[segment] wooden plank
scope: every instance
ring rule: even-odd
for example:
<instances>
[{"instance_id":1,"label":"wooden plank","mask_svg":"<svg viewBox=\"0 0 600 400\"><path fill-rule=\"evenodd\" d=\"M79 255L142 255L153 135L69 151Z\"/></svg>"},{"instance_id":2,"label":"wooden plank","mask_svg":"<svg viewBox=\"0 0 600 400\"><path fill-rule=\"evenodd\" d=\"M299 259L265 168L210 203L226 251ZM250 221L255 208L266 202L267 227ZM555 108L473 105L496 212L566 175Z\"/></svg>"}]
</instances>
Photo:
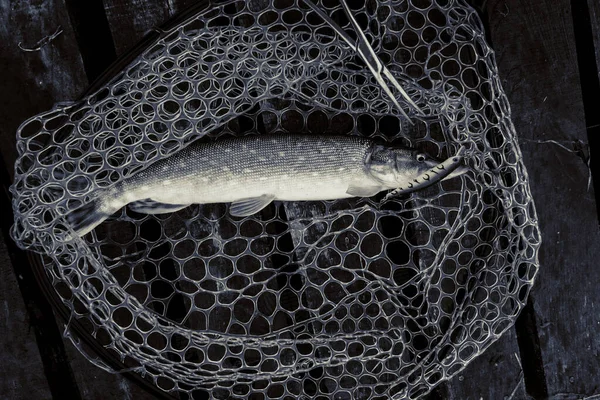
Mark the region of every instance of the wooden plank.
<instances>
[{"instance_id":1,"label":"wooden plank","mask_svg":"<svg viewBox=\"0 0 600 400\"><path fill-rule=\"evenodd\" d=\"M514 330L509 330L496 342L489 347L486 351L467 366L461 373L446 384L432 393L437 399L447 400L513 399L525 399L524 384L522 375L520 358L516 344L516 335Z\"/></svg>"},{"instance_id":2,"label":"wooden plank","mask_svg":"<svg viewBox=\"0 0 600 400\"><path fill-rule=\"evenodd\" d=\"M29 326L29 319L25 305L21 296L4 240L4 237L0 231L0 271L3 277L0 281L0 304L3 310L2 323L0 327L1 349L2 356L0 364L0 373L3 378L0 381L0 392L5 398L26 400L31 399L48 399L52 397L44 372L34 333Z\"/></svg>"},{"instance_id":3,"label":"wooden plank","mask_svg":"<svg viewBox=\"0 0 600 400\"><path fill-rule=\"evenodd\" d=\"M7 188L12 178L16 153L16 130L25 119L50 108L57 101L70 100L83 90L87 81L81 70L82 65L67 14L62 3L22 1L17 4L8 0L1 0L0 5L0 67L4 76L8 78L0 81L0 91L3 95L0 101L0 162L3 190L2 197L3 217L1 222L3 234L1 244L4 304L8 312L6 316L6 330L2 336L9 347L3 354L3 381L6 385L2 392L7 398L80 398L80 393L69 366L62 341L49 305L40 292L24 252L20 251L8 236L8 229L12 221ZM28 316L24 315L22 297ZM18 270L18 280L14 275Z\"/></svg>"},{"instance_id":4,"label":"wooden plank","mask_svg":"<svg viewBox=\"0 0 600 400\"><path fill-rule=\"evenodd\" d=\"M109 24L103 10L103 0L89 0L84 3L77 0L64 0L75 35L87 78L91 82L101 75L104 70L108 68L112 61L116 56L114 46L110 36L110 29Z\"/></svg>"},{"instance_id":5,"label":"wooden plank","mask_svg":"<svg viewBox=\"0 0 600 400\"><path fill-rule=\"evenodd\" d=\"M147 33L152 29L157 27L167 20L175 11L172 0L104 0L104 7L110 26L116 50L118 55L122 54L132 47Z\"/></svg>"},{"instance_id":6,"label":"wooden plank","mask_svg":"<svg viewBox=\"0 0 600 400\"><path fill-rule=\"evenodd\" d=\"M88 400L103 400L107 399L124 400L152 400L157 399L157 397L141 388L121 375L107 372L93 364L86 358L70 343L67 347L67 353L76 378L78 382L87 382L84 384L80 383L81 393L83 399Z\"/></svg>"},{"instance_id":7,"label":"wooden plank","mask_svg":"<svg viewBox=\"0 0 600 400\"><path fill-rule=\"evenodd\" d=\"M600 77L600 3L595 0L588 0L587 2L590 14L590 18L593 38L595 48L594 55L595 55L596 65L599 72L599 79Z\"/></svg>"},{"instance_id":8,"label":"wooden plank","mask_svg":"<svg viewBox=\"0 0 600 400\"><path fill-rule=\"evenodd\" d=\"M579 74L581 85L587 135L590 154L598 154L600 150L600 115L597 111L598 98L600 97L600 78L597 54L599 41L597 12L599 7L596 3L591 8L587 1L571 2L572 16ZM592 181L595 188L600 189L600 160L592 156L588 161L592 172ZM598 223L600 227L600 197L596 194L596 210L599 217Z\"/></svg>"},{"instance_id":9,"label":"wooden plank","mask_svg":"<svg viewBox=\"0 0 600 400\"><path fill-rule=\"evenodd\" d=\"M492 24L491 36L496 50L499 69L513 112L513 118L520 140L534 198L536 202L544 242L540 252L541 268L532 292L534 300L533 308L538 330L547 391L550 398L579 398L598 394L597 373L600 338L591 332L597 332L600 295L597 289L600 272L595 266L600 255L596 208L592 189L587 190L589 171L585 161L585 154L577 150L586 147L587 139L569 0L535 0L530 2L495 0L488 5L496 14L489 17ZM532 393L528 384L528 394L540 398Z\"/></svg>"},{"instance_id":10,"label":"wooden plank","mask_svg":"<svg viewBox=\"0 0 600 400\"><path fill-rule=\"evenodd\" d=\"M147 34L157 29L172 17L183 13L191 7L198 5L199 1L195 0L103 0L104 7L111 29L113 39L118 56L122 55L132 48Z\"/></svg>"},{"instance_id":11,"label":"wooden plank","mask_svg":"<svg viewBox=\"0 0 600 400\"><path fill-rule=\"evenodd\" d=\"M5 79L0 80L0 140L0 150L12 179L16 152L16 130L23 121L40 112L50 109L55 102L73 100L86 88L87 81L73 32L70 26L69 17L61 3L53 2L21 1L16 3L9 0L0 0L0 69ZM46 44L44 38L48 38L59 31L63 31ZM40 51L25 51L20 48L19 43L23 48L30 49L41 46Z\"/></svg>"}]
</instances>

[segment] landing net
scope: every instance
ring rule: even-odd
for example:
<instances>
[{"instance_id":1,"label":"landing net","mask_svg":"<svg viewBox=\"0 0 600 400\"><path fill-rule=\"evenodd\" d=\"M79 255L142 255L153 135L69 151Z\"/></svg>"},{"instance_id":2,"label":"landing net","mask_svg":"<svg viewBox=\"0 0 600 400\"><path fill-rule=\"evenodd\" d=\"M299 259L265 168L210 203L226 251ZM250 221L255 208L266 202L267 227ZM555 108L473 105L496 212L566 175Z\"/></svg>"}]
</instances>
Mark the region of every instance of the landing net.
<instances>
[{"instance_id":1,"label":"landing net","mask_svg":"<svg viewBox=\"0 0 600 400\"><path fill-rule=\"evenodd\" d=\"M336 399L417 398L458 373L511 326L525 301L538 268L537 254L540 238L534 205L505 94L479 16L463 0L351 1L349 7L377 56L420 109L416 109L390 84L399 110L359 55L318 13L302 0L215 2L163 35L98 91L69 106L60 105L25 122L18 130L18 157L12 189L15 220L12 236L21 247L42 254L47 274L70 312L105 348L162 389L196 396L208 390L214 398L311 398L321 395ZM420 149L442 160L465 148L471 173L382 203L385 194L349 200L275 203L250 218L230 217L227 204L191 206L170 215L141 215L125 207L85 237L67 240L70 230L64 215L92 199L96 191L120 181L194 141L271 132L362 135ZM315 1L315 5L356 40L357 34L339 0Z\"/></svg>"}]
</instances>

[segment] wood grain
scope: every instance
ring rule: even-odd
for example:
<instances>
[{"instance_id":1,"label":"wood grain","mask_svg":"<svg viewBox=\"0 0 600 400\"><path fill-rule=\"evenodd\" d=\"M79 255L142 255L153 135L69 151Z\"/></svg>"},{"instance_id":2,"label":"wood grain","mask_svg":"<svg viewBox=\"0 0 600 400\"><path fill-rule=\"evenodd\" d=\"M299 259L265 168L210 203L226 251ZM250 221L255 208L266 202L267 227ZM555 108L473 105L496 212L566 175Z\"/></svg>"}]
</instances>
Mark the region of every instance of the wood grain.
<instances>
[{"instance_id":1,"label":"wood grain","mask_svg":"<svg viewBox=\"0 0 600 400\"><path fill-rule=\"evenodd\" d=\"M587 0L590 16L593 37L595 45L595 50L594 54L597 67L600 72L600 3L595 0Z\"/></svg>"},{"instance_id":2,"label":"wood grain","mask_svg":"<svg viewBox=\"0 0 600 400\"><path fill-rule=\"evenodd\" d=\"M122 54L131 48L146 34L166 21L175 11L172 0L104 0L104 8L111 28L112 36L118 56Z\"/></svg>"},{"instance_id":3,"label":"wood grain","mask_svg":"<svg viewBox=\"0 0 600 400\"><path fill-rule=\"evenodd\" d=\"M571 7L577 56L578 67L582 93L589 150L589 154L598 154L600 150L600 115L598 111L598 99L600 95L600 75L597 56L599 43L598 27L596 23L598 7L597 2L590 7L587 1L571 2ZM592 172L591 177L597 194L600 187L600 161L595 157L589 157L588 162ZM596 195L596 211L599 218L598 223L600 227L600 197Z\"/></svg>"},{"instance_id":4,"label":"wood grain","mask_svg":"<svg viewBox=\"0 0 600 400\"><path fill-rule=\"evenodd\" d=\"M67 354L69 358L76 378L81 390L82 399L87 400L107 400L111 399L120 400L148 400L157 399L157 397L141 388L134 383L118 373L111 373L107 372L93 364L76 349L71 343L67 343Z\"/></svg>"},{"instance_id":5,"label":"wood grain","mask_svg":"<svg viewBox=\"0 0 600 400\"><path fill-rule=\"evenodd\" d=\"M567 393L573 399L597 394L600 339L596 332L599 324L598 316L600 270L596 268L600 253L597 219L593 188L587 190L589 171L577 149L586 145L587 139L569 0L554 1L538 0L526 1L489 1L496 15L490 15L492 40L496 51L499 70L512 108L513 118L519 136L542 231L543 242L540 254L541 267L532 292L548 392L551 399Z\"/></svg>"},{"instance_id":6,"label":"wood grain","mask_svg":"<svg viewBox=\"0 0 600 400\"><path fill-rule=\"evenodd\" d=\"M0 82L0 138L2 144L0 150L12 178L16 156L16 131L20 124L29 117L51 108L55 102L73 100L84 90L88 83L66 9L58 2L42 2L30 0L16 2L8 0L0 0L0 72L3 78ZM42 39L54 33L61 27L63 32L38 51L24 51L19 46L26 48L35 48Z\"/></svg>"},{"instance_id":7,"label":"wood grain","mask_svg":"<svg viewBox=\"0 0 600 400\"><path fill-rule=\"evenodd\" d=\"M446 396L439 399L455 400L508 399L513 395L512 400L525 399L524 392L524 384L521 369L521 363L516 342L516 335L514 330L508 330L499 340L493 344L481 355L472 362L456 377L448 383Z\"/></svg>"},{"instance_id":8,"label":"wood grain","mask_svg":"<svg viewBox=\"0 0 600 400\"><path fill-rule=\"evenodd\" d=\"M3 77L0 84L0 141L2 184L7 186L13 175L16 153L15 149L17 128L25 119L50 108L55 102L70 100L87 86L78 49L65 7L55 2L23 1L18 2L0 0L0 71ZM6 233L12 221L10 206L2 193L3 214L1 221L4 234L1 241L0 252L3 276L1 289L4 307L2 338L5 350L2 354L2 388L0 392L6 398L35 398L46 399L60 395L78 398L79 393L68 366L61 338L48 303L39 297L38 286L29 268L25 254L19 251ZM18 271L18 281L14 271ZM44 38L55 36L52 40Z\"/></svg>"},{"instance_id":9,"label":"wood grain","mask_svg":"<svg viewBox=\"0 0 600 400\"><path fill-rule=\"evenodd\" d=\"M34 333L29 326L29 319L25 305L18 289L18 284L11 263L2 233L0 233L0 272L3 277L0 281L0 305L2 309L2 322L0 326L0 338L2 358L0 364L0 373L3 378L0 381L0 393L6 398L17 400L42 399L48 399L52 397L45 376L41 358L37 347Z\"/></svg>"}]
</instances>

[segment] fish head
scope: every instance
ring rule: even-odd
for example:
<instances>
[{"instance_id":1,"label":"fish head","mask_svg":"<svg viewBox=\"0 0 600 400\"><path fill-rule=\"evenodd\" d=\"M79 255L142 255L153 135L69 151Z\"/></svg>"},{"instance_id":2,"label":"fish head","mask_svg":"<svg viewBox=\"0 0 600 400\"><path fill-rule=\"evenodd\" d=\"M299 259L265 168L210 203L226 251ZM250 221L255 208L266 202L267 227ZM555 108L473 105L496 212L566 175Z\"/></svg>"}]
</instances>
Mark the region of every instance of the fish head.
<instances>
[{"instance_id":1,"label":"fish head","mask_svg":"<svg viewBox=\"0 0 600 400\"><path fill-rule=\"evenodd\" d=\"M365 167L369 175L381 184L384 188L395 188L402 187L409 183L433 170L443 162L438 160L419 150L410 148L393 147L376 144L373 147L365 162ZM445 180L465 173L468 169L457 165L459 160L457 157L453 172L443 176Z\"/></svg>"}]
</instances>

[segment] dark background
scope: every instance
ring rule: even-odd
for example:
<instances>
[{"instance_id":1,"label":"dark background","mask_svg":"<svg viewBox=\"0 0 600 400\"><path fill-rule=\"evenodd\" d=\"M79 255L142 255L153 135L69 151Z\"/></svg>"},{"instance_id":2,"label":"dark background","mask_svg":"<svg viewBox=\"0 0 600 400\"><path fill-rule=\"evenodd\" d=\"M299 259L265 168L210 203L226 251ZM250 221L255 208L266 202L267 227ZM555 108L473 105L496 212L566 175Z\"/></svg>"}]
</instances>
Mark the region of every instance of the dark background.
<instances>
[{"instance_id":1,"label":"dark background","mask_svg":"<svg viewBox=\"0 0 600 400\"><path fill-rule=\"evenodd\" d=\"M600 154L600 88L597 62L600 58L600 0L473 0L486 25L489 40L496 53L499 72L511 106L538 213L544 241L540 253L540 270L528 304L514 327L471 364L460 375L436 388L426 399L600 399L600 247L599 222L594 190L600 191L600 174L596 173L588 191L590 154ZM145 34L193 4L195 0L0 0L0 176L3 184L0 244L0 399L152 399L157 398L121 375L107 373L88 362L63 335L65 321L55 317L32 274L30 261L6 236L12 221L7 189L12 181L16 129L26 118L50 108L56 102L74 100L120 55L128 52ZM51 40L42 40L61 28L63 32ZM25 51L18 46L25 48L41 47L40 51Z\"/></svg>"}]
</instances>

